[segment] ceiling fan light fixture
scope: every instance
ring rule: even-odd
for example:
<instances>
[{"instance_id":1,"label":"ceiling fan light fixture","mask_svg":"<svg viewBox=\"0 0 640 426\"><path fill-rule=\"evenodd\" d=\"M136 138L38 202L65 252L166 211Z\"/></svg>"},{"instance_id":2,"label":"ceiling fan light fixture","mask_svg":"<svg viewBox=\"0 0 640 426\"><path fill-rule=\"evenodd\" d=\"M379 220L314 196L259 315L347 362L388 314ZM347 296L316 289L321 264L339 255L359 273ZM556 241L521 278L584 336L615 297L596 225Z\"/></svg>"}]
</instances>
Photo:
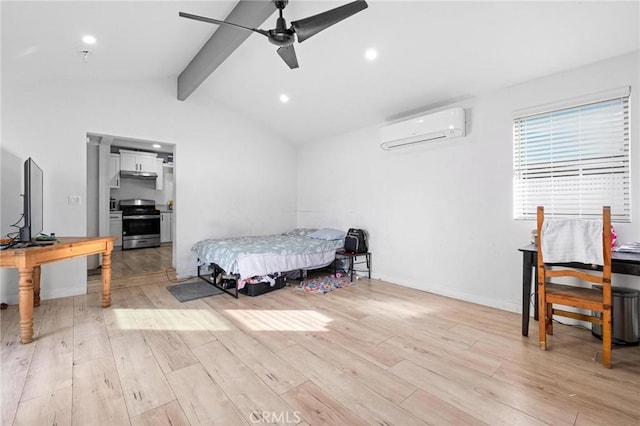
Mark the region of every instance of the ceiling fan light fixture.
<instances>
[{"instance_id":1,"label":"ceiling fan light fixture","mask_svg":"<svg viewBox=\"0 0 640 426\"><path fill-rule=\"evenodd\" d=\"M282 103L288 103L289 101L289 96L285 94L281 94L279 98Z\"/></svg>"}]
</instances>

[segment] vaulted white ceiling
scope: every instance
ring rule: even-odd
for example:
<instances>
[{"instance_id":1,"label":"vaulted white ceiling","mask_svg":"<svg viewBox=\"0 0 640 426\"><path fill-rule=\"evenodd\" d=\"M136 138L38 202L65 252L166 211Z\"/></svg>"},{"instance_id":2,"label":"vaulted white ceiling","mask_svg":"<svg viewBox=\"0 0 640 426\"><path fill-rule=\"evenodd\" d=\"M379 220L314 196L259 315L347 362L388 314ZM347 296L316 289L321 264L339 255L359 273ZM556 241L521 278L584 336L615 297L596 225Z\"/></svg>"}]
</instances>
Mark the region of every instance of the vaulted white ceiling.
<instances>
[{"instance_id":1,"label":"vaulted white ceiling","mask_svg":"<svg viewBox=\"0 0 640 426\"><path fill-rule=\"evenodd\" d=\"M184 102L217 102L265 125L293 143L308 143L487 92L640 49L640 1L580 1L520 2L451 1L369 1L369 8L296 46L300 69L290 70L263 36L254 33ZM177 17L179 10L223 20L234 7L235 1L76 1L64 2L2 1L2 78L5 83L52 83L69 80L166 82L175 79L217 27ZM288 21L304 18L348 2L291 0L283 14ZM80 51L85 48L80 39L86 33L98 38L84 63ZM363 56L368 48L376 48L379 57L373 62ZM276 11L261 27L274 28ZM291 98L285 105L278 99L283 92Z\"/></svg>"}]
</instances>

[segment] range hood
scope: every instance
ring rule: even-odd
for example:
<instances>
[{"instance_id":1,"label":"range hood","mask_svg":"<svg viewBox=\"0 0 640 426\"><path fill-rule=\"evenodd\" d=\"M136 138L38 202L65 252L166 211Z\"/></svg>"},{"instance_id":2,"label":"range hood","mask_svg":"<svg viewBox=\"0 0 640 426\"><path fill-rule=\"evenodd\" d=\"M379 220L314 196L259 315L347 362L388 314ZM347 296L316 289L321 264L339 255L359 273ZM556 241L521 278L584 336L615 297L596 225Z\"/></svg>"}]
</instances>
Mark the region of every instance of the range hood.
<instances>
[{"instance_id":1,"label":"range hood","mask_svg":"<svg viewBox=\"0 0 640 426\"><path fill-rule=\"evenodd\" d=\"M156 179L158 175L154 172L140 171L129 171L124 170L120 171L120 177L123 178L130 178L141 179L154 180Z\"/></svg>"}]
</instances>

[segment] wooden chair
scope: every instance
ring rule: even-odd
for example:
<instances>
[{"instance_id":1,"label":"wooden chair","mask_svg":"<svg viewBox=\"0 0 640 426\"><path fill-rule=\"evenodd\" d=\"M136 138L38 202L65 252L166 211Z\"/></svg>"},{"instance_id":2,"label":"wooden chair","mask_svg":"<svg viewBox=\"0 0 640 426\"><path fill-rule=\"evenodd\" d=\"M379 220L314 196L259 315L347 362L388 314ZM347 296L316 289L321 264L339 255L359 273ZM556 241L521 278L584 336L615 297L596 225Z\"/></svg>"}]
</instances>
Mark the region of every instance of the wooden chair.
<instances>
[{"instance_id":1,"label":"wooden chair","mask_svg":"<svg viewBox=\"0 0 640 426\"><path fill-rule=\"evenodd\" d=\"M603 249L602 272L567 269L551 269L551 265L544 262L542 248L543 240L542 236L544 219L544 207L537 207L537 227L538 237L537 257L538 279L538 302L540 319L539 324L539 345L542 350L547 350L547 334L553 335L553 315L558 315L602 325L602 363L607 368L611 368L612 310L611 267L611 218L610 207L604 206L603 211L603 226L602 239ZM550 283L548 279L556 277L573 277L585 282L601 285L602 290L581 287L575 286ZM599 316L573 312L554 308L555 305L569 306L599 313Z\"/></svg>"}]
</instances>

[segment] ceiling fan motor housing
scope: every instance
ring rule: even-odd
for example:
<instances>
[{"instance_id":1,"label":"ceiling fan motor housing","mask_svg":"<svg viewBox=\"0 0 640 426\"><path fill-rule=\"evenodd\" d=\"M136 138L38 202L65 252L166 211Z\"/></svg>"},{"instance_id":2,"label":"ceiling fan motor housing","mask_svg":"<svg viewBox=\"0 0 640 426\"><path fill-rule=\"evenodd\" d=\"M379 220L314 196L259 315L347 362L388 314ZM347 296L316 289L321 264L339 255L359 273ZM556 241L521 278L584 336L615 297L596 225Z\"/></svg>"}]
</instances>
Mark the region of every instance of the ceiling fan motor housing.
<instances>
[{"instance_id":1,"label":"ceiling fan motor housing","mask_svg":"<svg viewBox=\"0 0 640 426\"><path fill-rule=\"evenodd\" d=\"M276 8L281 10L285 8L287 6L288 2L288 0L273 0L273 4L274 3Z\"/></svg>"},{"instance_id":2,"label":"ceiling fan motor housing","mask_svg":"<svg viewBox=\"0 0 640 426\"><path fill-rule=\"evenodd\" d=\"M294 32L286 28L286 20L281 16L277 18L276 28L272 30L269 30L269 34L268 38L271 43L278 46L285 46L293 44L294 40Z\"/></svg>"}]
</instances>

